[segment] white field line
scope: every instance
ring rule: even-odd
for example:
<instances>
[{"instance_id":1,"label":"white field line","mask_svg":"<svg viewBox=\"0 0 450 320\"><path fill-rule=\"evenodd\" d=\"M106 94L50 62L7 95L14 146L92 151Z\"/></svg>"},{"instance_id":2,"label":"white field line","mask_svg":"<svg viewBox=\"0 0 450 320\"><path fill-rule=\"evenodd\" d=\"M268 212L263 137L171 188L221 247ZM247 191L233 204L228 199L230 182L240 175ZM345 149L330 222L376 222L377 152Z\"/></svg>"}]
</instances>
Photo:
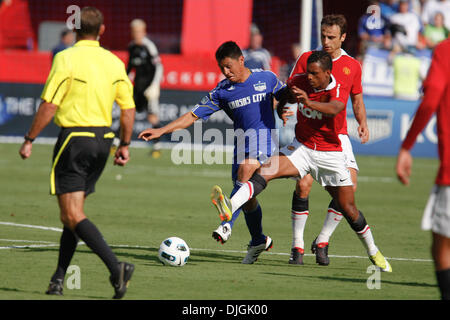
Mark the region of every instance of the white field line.
<instances>
[{"instance_id":1,"label":"white field line","mask_svg":"<svg viewBox=\"0 0 450 320\"><path fill-rule=\"evenodd\" d=\"M18 246L16 245L10 246L0 247L0 249L16 249L29 248L52 247L59 246L59 244L46 241L42 241L5 239L0 239L0 241L15 242L19 242L44 243L46 244L38 244L22 245ZM21 227L33 228L53 231L62 232L62 229L58 228L23 224L19 224L8 222L0 222L0 225L5 225ZM425 262L431 262L434 261L430 259L412 258L386 257L387 260L398 261ZM236 250L208 249L202 248L189 248L193 251L209 251L227 253L246 253L246 251ZM142 249L155 249L157 248L150 246L132 245L110 244L111 247L121 248ZM367 256L357 256L353 255L349 256L339 255L329 255L329 257L336 258L342 258L347 259L351 258L358 259L367 259ZM265 254L274 255L281 255L286 256L290 253L268 252ZM305 256L314 256L314 254L305 254ZM83 245L85 243L81 242L79 244Z\"/></svg>"},{"instance_id":2,"label":"white field line","mask_svg":"<svg viewBox=\"0 0 450 320\"><path fill-rule=\"evenodd\" d=\"M16 242L33 243L41 243L54 244L54 242L38 240L30 240L12 239L0 239L0 242Z\"/></svg>"},{"instance_id":3,"label":"white field line","mask_svg":"<svg viewBox=\"0 0 450 320\"><path fill-rule=\"evenodd\" d=\"M20 224L8 222L0 222L0 225L5 225L17 227L21 227L38 229L55 231L60 232L64 231L60 228L48 227L44 226L40 226L24 224Z\"/></svg>"}]
</instances>

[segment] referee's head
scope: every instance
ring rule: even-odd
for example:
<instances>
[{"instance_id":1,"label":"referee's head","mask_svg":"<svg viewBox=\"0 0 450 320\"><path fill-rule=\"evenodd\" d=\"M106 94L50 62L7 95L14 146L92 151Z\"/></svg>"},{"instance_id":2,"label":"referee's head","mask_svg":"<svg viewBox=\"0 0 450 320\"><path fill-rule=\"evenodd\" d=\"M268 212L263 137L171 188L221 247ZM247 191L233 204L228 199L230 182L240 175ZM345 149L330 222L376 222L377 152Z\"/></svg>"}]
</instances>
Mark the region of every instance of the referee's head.
<instances>
[{"instance_id":1,"label":"referee's head","mask_svg":"<svg viewBox=\"0 0 450 320\"><path fill-rule=\"evenodd\" d=\"M84 7L80 13L80 28L76 28L75 31L77 35L77 40L92 38L96 38L104 33L105 27L103 23L103 15L97 8L91 7Z\"/></svg>"}]
</instances>

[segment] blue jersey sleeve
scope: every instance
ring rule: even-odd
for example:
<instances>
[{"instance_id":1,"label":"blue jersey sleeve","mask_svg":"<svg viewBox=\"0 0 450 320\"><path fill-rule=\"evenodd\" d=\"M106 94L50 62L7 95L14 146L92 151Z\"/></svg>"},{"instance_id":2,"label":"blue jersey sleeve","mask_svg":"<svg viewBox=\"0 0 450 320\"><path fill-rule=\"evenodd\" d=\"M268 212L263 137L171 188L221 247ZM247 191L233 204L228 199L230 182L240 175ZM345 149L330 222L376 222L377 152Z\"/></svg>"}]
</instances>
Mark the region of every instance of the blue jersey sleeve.
<instances>
[{"instance_id":1,"label":"blue jersey sleeve","mask_svg":"<svg viewBox=\"0 0 450 320\"><path fill-rule=\"evenodd\" d=\"M278 101L279 100L282 93L286 87L286 84L284 83L280 80L277 77L272 71L271 73L273 77L273 86L272 93L275 97Z\"/></svg>"},{"instance_id":2,"label":"blue jersey sleeve","mask_svg":"<svg viewBox=\"0 0 450 320\"><path fill-rule=\"evenodd\" d=\"M208 93L208 95L204 96L198 104L194 106L194 107L191 111L195 116L202 119L203 120L207 120L214 113L221 110L220 103L219 95L216 88Z\"/></svg>"}]
</instances>

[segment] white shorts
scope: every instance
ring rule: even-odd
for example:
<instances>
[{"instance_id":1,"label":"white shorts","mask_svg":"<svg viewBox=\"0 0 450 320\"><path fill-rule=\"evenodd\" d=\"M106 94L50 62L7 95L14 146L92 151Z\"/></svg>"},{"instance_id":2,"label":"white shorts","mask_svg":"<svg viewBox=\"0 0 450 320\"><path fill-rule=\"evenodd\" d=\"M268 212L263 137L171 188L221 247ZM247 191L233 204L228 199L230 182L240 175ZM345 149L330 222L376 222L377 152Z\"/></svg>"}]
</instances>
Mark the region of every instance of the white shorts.
<instances>
[{"instance_id":1,"label":"white shorts","mask_svg":"<svg viewBox=\"0 0 450 320\"><path fill-rule=\"evenodd\" d=\"M441 186L435 185L432 190L429 197L423 216L421 226L423 230L432 230L433 232L448 238L450 238L450 186Z\"/></svg>"},{"instance_id":2,"label":"white shorts","mask_svg":"<svg viewBox=\"0 0 450 320\"><path fill-rule=\"evenodd\" d=\"M297 169L301 178L308 174L310 174L317 182L323 186L352 186L353 184L349 170L346 166L345 157L344 153L340 151L319 151L308 148L299 142L295 138L289 145L282 148L280 152L286 156Z\"/></svg>"},{"instance_id":3,"label":"white shorts","mask_svg":"<svg viewBox=\"0 0 450 320\"><path fill-rule=\"evenodd\" d=\"M357 164L356 159L354 155L351 143L348 135L340 134L338 136L341 141L341 145L345 156L345 161L347 168L352 168L356 170L357 171L359 171L359 168Z\"/></svg>"}]
</instances>

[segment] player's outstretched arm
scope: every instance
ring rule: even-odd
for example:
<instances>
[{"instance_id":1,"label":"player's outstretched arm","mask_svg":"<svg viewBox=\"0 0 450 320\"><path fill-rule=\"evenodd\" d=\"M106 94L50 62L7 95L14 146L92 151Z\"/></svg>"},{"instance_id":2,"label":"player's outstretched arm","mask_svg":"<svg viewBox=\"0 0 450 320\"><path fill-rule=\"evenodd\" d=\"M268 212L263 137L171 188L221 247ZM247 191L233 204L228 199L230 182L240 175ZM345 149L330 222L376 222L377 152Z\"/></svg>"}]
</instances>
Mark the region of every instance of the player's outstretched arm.
<instances>
[{"instance_id":1,"label":"player's outstretched arm","mask_svg":"<svg viewBox=\"0 0 450 320\"><path fill-rule=\"evenodd\" d=\"M191 125L198 119L191 111L187 113L166 125L160 128L149 128L141 132L138 136L138 138L143 140L148 141L161 137L164 134L170 133L176 130L187 128Z\"/></svg>"},{"instance_id":2,"label":"player's outstretched arm","mask_svg":"<svg viewBox=\"0 0 450 320\"><path fill-rule=\"evenodd\" d=\"M31 126L29 132L28 130L27 136L32 139L35 139L39 134L50 122L53 118L55 114L57 109L57 105L44 101L43 101L40 106L34 118ZM31 141L26 140L22 145L19 151L20 156L24 159L30 158L32 149L32 145Z\"/></svg>"}]
</instances>

